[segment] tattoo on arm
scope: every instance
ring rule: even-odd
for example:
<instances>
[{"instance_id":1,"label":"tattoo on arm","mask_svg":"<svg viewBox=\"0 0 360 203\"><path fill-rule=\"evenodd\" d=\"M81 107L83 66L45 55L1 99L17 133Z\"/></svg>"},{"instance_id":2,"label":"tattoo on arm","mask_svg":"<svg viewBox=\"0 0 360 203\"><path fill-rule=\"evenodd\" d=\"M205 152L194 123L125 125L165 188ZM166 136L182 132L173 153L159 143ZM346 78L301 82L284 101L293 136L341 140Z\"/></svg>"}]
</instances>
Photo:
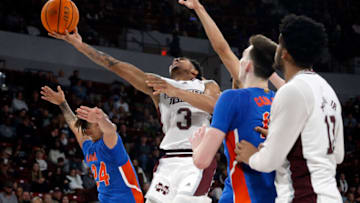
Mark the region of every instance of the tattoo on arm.
<instances>
[{"instance_id":1,"label":"tattoo on arm","mask_svg":"<svg viewBox=\"0 0 360 203\"><path fill-rule=\"evenodd\" d=\"M83 51L85 55L86 55L92 60L96 63L109 69L110 69L120 61L116 59L115 58L92 47L86 44L85 45L86 48Z\"/></svg>"},{"instance_id":2,"label":"tattoo on arm","mask_svg":"<svg viewBox=\"0 0 360 203\"><path fill-rule=\"evenodd\" d=\"M77 118L66 101L62 103L59 106L64 116L65 120L69 126L73 121L74 123L77 119Z\"/></svg>"}]
</instances>

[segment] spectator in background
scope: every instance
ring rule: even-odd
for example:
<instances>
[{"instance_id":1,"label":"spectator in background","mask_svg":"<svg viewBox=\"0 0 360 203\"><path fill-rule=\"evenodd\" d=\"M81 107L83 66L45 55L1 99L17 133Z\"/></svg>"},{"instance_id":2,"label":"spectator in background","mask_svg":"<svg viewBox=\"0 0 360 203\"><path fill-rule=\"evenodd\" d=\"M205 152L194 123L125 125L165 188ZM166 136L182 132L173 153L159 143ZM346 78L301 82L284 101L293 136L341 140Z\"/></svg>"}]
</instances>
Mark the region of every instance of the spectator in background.
<instances>
[{"instance_id":1,"label":"spectator in background","mask_svg":"<svg viewBox=\"0 0 360 203\"><path fill-rule=\"evenodd\" d=\"M54 164L56 164L59 158L61 157L61 158L65 159L65 153L63 151L60 140L58 139L56 139L56 140L53 147L50 149L49 153L49 157L50 161Z\"/></svg>"},{"instance_id":2,"label":"spectator in background","mask_svg":"<svg viewBox=\"0 0 360 203\"><path fill-rule=\"evenodd\" d=\"M16 137L16 130L13 125L12 122L12 117L8 117L6 118L4 123L0 125L0 139L3 139L7 141L13 141Z\"/></svg>"},{"instance_id":3,"label":"spectator in background","mask_svg":"<svg viewBox=\"0 0 360 203\"><path fill-rule=\"evenodd\" d=\"M70 169L70 174L65 177L69 180L69 187L71 190L84 189L82 185L83 183L81 177L77 172L75 168L71 168L73 169Z\"/></svg>"},{"instance_id":4,"label":"spectator in background","mask_svg":"<svg viewBox=\"0 0 360 203\"><path fill-rule=\"evenodd\" d=\"M74 86L75 86L75 85L78 81L79 80L80 80L79 76L79 72L78 70L74 70L73 73L69 78L71 87Z\"/></svg>"},{"instance_id":5,"label":"spectator in background","mask_svg":"<svg viewBox=\"0 0 360 203\"><path fill-rule=\"evenodd\" d=\"M35 196L37 197L34 197L31 201L31 203L42 203L43 202L41 198L42 197Z\"/></svg>"},{"instance_id":6,"label":"spectator in background","mask_svg":"<svg viewBox=\"0 0 360 203\"><path fill-rule=\"evenodd\" d=\"M352 113L349 113L345 119L344 120L344 126L348 128L355 128L357 126L357 122L355 118L353 117Z\"/></svg>"},{"instance_id":7,"label":"spectator in background","mask_svg":"<svg viewBox=\"0 0 360 203\"><path fill-rule=\"evenodd\" d=\"M46 171L48 166L46 161L45 160L44 155L45 157L45 153L44 149L41 149L37 150L35 155L36 157L36 161L39 165L40 169L41 172Z\"/></svg>"},{"instance_id":8,"label":"spectator in background","mask_svg":"<svg viewBox=\"0 0 360 203\"><path fill-rule=\"evenodd\" d=\"M45 193L47 194L44 194L44 203L54 203L54 199L53 201L52 197L49 193Z\"/></svg>"},{"instance_id":9,"label":"spectator in background","mask_svg":"<svg viewBox=\"0 0 360 203\"><path fill-rule=\"evenodd\" d=\"M57 188L54 188L54 192L52 194L53 200L58 203L60 203L62 200L62 192L59 187L55 187Z\"/></svg>"},{"instance_id":10,"label":"spectator in background","mask_svg":"<svg viewBox=\"0 0 360 203\"><path fill-rule=\"evenodd\" d=\"M17 92L16 96L17 97L12 100L12 109L15 111L19 111L23 109L25 109L27 111L29 110L27 105L23 98L23 94L20 90L19 92Z\"/></svg>"},{"instance_id":11,"label":"spectator in background","mask_svg":"<svg viewBox=\"0 0 360 203\"><path fill-rule=\"evenodd\" d=\"M61 69L60 69L57 76L58 84L59 84L63 87L65 87L65 89L69 87L70 87L71 83L69 79L65 77L64 71ZM71 77L70 78L71 80Z\"/></svg>"},{"instance_id":12,"label":"spectator in background","mask_svg":"<svg viewBox=\"0 0 360 203\"><path fill-rule=\"evenodd\" d=\"M15 194L18 200L18 202L22 202L23 193L24 191L22 187L18 187L16 190Z\"/></svg>"},{"instance_id":13,"label":"spectator in background","mask_svg":"<svg viewBox=\"0 0 360 203\"><path fill-rule=\"evenodd\" d=\"M3 203L17 203L18 201L16 195L15 195L13 190L12 183L8 181L7 181L3 183L3 187L4 191L1 193L0 194L0 202Z\"/></svg>"},{"instance_id":14,"label":"spectator in background","mask_svg":"<svg viewBox=\"0 0 360 203\"><path fill-rule=\"evenodd\" d=\"M42 172L41 172L39 164L36 161L33 165L33 167L31 173L31 187L32 191L37 192L44 192L48 191L48 186L44 177L43 176Z\"/></svg>"},{"instance_id":15,"label":"spectator in background","mask_svg":"<svg viewBox=\"0 0 360 203\"><path fill-rule=\"evenodd\" d=\"M30 203L31 201L31 196L29 191L24 191L23 194L22 198L21 199L20 201L19 199L19 203Z\"/></svg>"},{"instance_id":16,"label":"spectator in background","mask_svg":"<svg viewBox=\"0 0 360 203\"><path fill-rule=\"evenodd\" d=\"M341 173L340 176L339 184L340 188L340 192L344 194L347 192L349 187L347 182L346 179L345 174L343 173Z\"/></svg>"},{"instance_id":17,"label":"spectator in background","mask_svg":"<svg viewBox=\"0 0 360 203\"><path fill-rule=\"evenodd\" d=\"M122 98L124 97L119 97L119 100L114 103L116 104L114 104L116 109L118 109L122 108L124 112L129 113L129 107L128 103L126 103L124 99Z\"/></svg>"},{"instance_id":18,"label":"spectator in background","mask_svg":"<svg viewBox=\"0 0 360 203\"><path fill-rule=\"evenodd\" d=\"M87 90L82 84L82 80L77 80L75 84L75 85L72 86L72 89L71 89L74 94L79 98L83 100L87 97Z\"/></svg>"},{"instance_id":19,"label":"spectator in background","mask_svg":"<svg viewBox=\"0 0 360 203\"><path fill-rule=\"evenodd\" d=\"M172 40L169 45L170 55L176 58L182 56L182 52L180 46L180 39L177 32L175 30L172 35Z\"/></svg>"}]
</instances>

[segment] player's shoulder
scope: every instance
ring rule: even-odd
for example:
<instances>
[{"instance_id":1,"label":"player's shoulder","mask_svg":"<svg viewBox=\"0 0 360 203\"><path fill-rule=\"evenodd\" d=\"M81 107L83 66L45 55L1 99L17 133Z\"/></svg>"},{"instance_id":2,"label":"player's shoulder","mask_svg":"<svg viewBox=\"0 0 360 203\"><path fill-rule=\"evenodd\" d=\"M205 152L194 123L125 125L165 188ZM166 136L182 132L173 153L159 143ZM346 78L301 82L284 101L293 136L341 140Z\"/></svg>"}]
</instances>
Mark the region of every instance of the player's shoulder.
<instances>
[{"instance_id":1,"label":"player's shoulder","mask_svg":"<svg viewBox=\"0 0 360 203\"><path fill-rule=\"evenodd\" d=\"M222 92L221 97L226 98L232 99L236 99L241 98L248 97L250 92L248 91L250 90L244 89L229 89Z\"/></svg>"}]
</instances>

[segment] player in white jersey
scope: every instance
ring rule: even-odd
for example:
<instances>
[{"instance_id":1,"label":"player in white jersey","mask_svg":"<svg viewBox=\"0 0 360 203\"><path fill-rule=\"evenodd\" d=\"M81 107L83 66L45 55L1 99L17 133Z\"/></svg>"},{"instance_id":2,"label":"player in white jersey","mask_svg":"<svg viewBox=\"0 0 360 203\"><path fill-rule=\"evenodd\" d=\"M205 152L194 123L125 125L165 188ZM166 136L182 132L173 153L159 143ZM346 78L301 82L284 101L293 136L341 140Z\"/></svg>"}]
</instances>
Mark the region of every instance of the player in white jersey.
<instances>
[{"instance_id":1,"label":"player in white jersey","mask_svg":"<svg viewBox=\"0 0 360 203\"><path fill-rule=\"evenodd\" d=\"M192 152L189 138L195 130L204 124L209 125L210 114L213 110L217 99L220 93L220 87L213 81L201 81L201 68L197 62L184 57L174 59L169 69L170 74L172 79L167 79L145 73L133 65L116 59L106 54L95 49L83 42L81 37L76 30L73 34L69 34L66 30L66 35L62 35L55 33L48 33L53 37L64 40L71 44L79 51L96 63L115 73L127 81L137 89L150 96L161 113L161 119L164 125L163 129L165 136L160 146L161 149L165 150L166 155L160 159L159 163L149 190L146 196L148 202L164 203L171 202L208 202L211 200L206 196L210 187L216 166L215 162L207 169L204 170L196 168L192 160Z\"/></svg>"},{"instance_id":2,"label":"player in white jersey","mask_svg":"<svg viewBox=\"0 0 360 203\"><path fill-rule=\"evenodd\" d=\"M265 172L276 170L276 178L275 183L278 195L276 203L317 203L341 203L342 199L337 187L335 176L336 172L336 165L343 161L344 155L343 124L341 114L341 105L333 89L322 77L312 71L312 67L320 57L327 43L327 37L323 25L303 16L290 15L284 18L280 27L279 45L275 59L275 66L284 70L286 84L280 88L275 97L271 110L271 116L268 136L263 146L259 151L249 143L241 142L237 148L237 160L248 163L253 169ZM267 133L262 128L261 133Z\"/></svg>"}]
</instances>

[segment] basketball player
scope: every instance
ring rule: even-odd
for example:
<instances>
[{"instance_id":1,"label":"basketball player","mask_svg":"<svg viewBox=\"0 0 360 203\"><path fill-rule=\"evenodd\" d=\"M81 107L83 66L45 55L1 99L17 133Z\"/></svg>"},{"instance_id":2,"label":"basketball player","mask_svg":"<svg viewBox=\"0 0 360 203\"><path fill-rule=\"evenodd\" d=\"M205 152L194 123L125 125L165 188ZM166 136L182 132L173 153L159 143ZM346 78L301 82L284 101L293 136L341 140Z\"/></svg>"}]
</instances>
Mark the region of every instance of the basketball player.
<instances>
[{"instance_id":1,"label":"basketball player","mask_svg":"<svg viewBox=\"0 0 360 203\"><path fill-rule=\"evenodd\" d=\"M190 9L193 9L199 18L203 26L207 36L210 41L213 48L215 52L216 52L231 75L233 82L233 88L240 88L243 86L238 79L239 73L239 68L240 66L238 57L234 53L227 42L219 29L215 23L209 15L201 3L197 0L179 0L179 3L185 6ZM284 84L284 80L279 77L277 73L273 73L270 78L270 80L274 86L278 89Z\"/></svg>"},{"instance_id":2,"label":"basketball player","mask_svg":"<svg viewBox=\"0 0 360 203\"><path fill-rule=\"evenodd\" d=\"M254 131L255 126L262 126L267 127L269 120L270 108L275 92L268 90L268 80L274 71L272 66L277 44L262 35L255 35L249 39L250 46L243 53L240 63L240 67L239 80L244 89L236 90L226 90L220 97L216 104L210 129L205 133L205 127L202 127L191 140L192 144L194 162L197 167L202 168L206 168L215 155L224 140L224 149L228 164L228 177L225 182L225 187L219 202L222 203L228 202L243 203L274 203L276 195L274 181L275 173L263 173L250 169L246 164L238 163L235 159L235 154L234 150L237 143L241 140L246 140L257 146L265 140L264 136Z\"/></svg>"},{"instance_id":3,"label":"basketball player","mask_svg":"<svg viewBox=\"0 0 360 203\"><path fill-rule=\"evenodd\" d=\"M144 199L140 189L137 177L134 169L128 155L125 150L121 137L117 134L115 125L109 120L107 115L99 108L92 108L81 106L77 111L77 116L74 115L67 102L64 93L59 85L56 92L47 86L41 87L41 98L59 106L62 111L66 121L76 138L84 154L86 164L90 167L93 172L99 194L98 195L99 200L104 203L113 202L143 203Z\"/></svg>"},{"instance_id":4,"label":"basketball player","mask_svg":"<svg viewBox=\"0 0 360 203\"><path fill-rule=\"evenodd\" d=\"M276 94L271 111L271 122L269 128L269 135L260 151L251 144L244 141L239 143L237 160L248 163L252 169L265 172L276 170L276 187L278 196L276 200L277 203L300 202L313 203L311 202L341 203L342 199L337 187L335 176L336 172L336 165L342 163L344 156L343 125L341 114L341 105L334 91L326 81L312 70L314 64L318 61L327 45L327 35L323 25L309 18L302 16L289 15L284 18L280 27L279 45L277 49L275 61L276 67L283 69L286 83Z\"/></svg>"},{"instance_id":5,"label":"basketball player","mask_svg":"<svg viewBox=\"0 0 360 203\"><path fill-rule=\"evenodd\" d=\"M183 57L174 59L169 69L170 74L172 79L160 78L178 90L178 94L169 96L168 94L154 92L152 87L148 86L146 79L150 83L152 82L151 77L133 65L123 62L93 48L82 41L81 37L76 30L73 34L60 35L56 33L48 33L53 37L64 40L71 44L79 51L96 63L115 73L130 83L137 89L150 96L161 115L161 120L165 136L160 144L160 148L165 151L166 155L159 160L159 164L146 197L148 202L157 202L161 203L176 202L210 202L211 200L206 196L210 187L212 179L216 166L215 160L207 169L198 169L193 163L191 145L188 138L194 133L194 131L203 125L209 125L210 114L220 93L220 87L213 81L201 81L201 69L196 63L189 59Z\"/></svg>"}]
</instances>

